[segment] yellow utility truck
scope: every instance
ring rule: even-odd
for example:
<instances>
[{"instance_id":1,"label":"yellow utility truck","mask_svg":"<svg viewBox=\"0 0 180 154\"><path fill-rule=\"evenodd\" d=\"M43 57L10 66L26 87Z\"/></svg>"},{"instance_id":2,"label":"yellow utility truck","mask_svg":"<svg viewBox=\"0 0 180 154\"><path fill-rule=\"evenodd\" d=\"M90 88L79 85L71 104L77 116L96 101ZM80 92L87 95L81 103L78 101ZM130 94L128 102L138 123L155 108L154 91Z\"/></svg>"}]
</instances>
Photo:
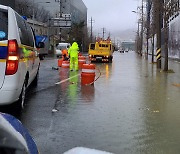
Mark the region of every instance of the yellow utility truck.
<instances>
[{"instance_id":1,"label":"yellow utility truck","mask_svg":"<svg viewBox=\"0 0 180 154\"><path fill-rule=\"evenodd\" d=\"M90 61L95 61L108 62L112 62L113 56L114 48L112 44L111 40L107 39L109 40L104 40L100 39L102 40L98 40L94 43L90 43L89 45L89 48L88 53Z\"/></svg>"}]
</instances>

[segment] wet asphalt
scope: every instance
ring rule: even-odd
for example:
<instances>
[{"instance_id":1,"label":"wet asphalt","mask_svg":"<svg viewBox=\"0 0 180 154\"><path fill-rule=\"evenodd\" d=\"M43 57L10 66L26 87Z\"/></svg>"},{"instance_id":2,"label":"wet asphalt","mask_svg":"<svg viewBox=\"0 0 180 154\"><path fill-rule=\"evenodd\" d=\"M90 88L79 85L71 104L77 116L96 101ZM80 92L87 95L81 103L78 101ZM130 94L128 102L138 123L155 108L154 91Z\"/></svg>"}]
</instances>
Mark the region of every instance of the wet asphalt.
<instances>
[{"instance_id":1,"label":"wet asphalt","mask_svg":"<svg viewBox=\"0 0 180 154\"><path fill-rule=\"evenodd\" d=\"M96 77L97 81L92 85L85 86L81 84L81 71L75 72L70 72L67 68L52 69L57 67L57 59L53 58L45 58L41 63L38 83L37 87L30 87L27 94L25 107L18 117L29 131L33 137L38 147L41 154L60 154L74 147L86 147L106 151L117 154L129 154L150 153L167 154L171 153L176 154L180 153L180 67L180 63L172 61L169 62L169 67L175 73L166 73L156 68L156 64L150 62L141 57L134 52L123 53L115 52L113 62L111 63L95 63L96 67Z\"/></svg>"}]
</instances>

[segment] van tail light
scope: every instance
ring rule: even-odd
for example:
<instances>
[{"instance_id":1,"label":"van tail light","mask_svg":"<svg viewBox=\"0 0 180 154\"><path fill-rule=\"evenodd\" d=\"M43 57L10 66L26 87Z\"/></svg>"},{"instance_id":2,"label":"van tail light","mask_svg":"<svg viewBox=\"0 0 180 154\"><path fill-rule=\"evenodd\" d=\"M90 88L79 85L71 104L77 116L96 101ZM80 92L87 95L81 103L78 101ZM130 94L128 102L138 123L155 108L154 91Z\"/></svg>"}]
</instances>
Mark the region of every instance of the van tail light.
<instances>
[{"instance_id":1,"label":"van tail light","mask_svg":"<svg viewBox=\"0 0 180 154\"><path fill-rule=\"evenodd\" d=\"M18 68L19 60L18 47L17 40L13 39L15 40L9 40L8 43L8 55L6 65L6 70L5 74L8 75L12 75L16 73Z\"/></svg>"}]
</instances>

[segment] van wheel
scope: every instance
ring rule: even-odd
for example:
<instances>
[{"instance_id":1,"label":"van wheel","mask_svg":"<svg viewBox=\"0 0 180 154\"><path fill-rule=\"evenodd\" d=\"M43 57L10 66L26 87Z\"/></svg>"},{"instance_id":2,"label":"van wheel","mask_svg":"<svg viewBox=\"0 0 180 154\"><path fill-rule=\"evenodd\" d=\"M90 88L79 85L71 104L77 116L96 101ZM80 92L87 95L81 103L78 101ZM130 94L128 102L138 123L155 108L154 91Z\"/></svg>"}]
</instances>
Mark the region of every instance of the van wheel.
<instances>
[{"instance_id":1,"label":"van wheel","mask_svg":"<svg viewBox=\"0 0 180 154\"><path fill-rule=\"evenodd\" d=\"M44 60L44 56L40 54L39 55L40 60Z\"/></svg>"},{"instance_id":2,"label":"van wheel","mask_svg":"<svg viewBox=\"0 0 180 154\"><path fill-rule=\"evenodd\" d=\"M36 75L36 76L33 81L33 85L36 86L37 86L38 82L39 74L39 68Z\"/></svg>"},{"instance_id":3,"label":"van wheel","mask_svg":"<svg viewBox=\"0 0 180 154\"><path fill-rule=\"evenodd\" d=\"M17 106L19 109L23 109L24 107L25 98L26 94L26 82L24 82L20 96L18 101L17 102Z\"/></svg>"}]
</instances>

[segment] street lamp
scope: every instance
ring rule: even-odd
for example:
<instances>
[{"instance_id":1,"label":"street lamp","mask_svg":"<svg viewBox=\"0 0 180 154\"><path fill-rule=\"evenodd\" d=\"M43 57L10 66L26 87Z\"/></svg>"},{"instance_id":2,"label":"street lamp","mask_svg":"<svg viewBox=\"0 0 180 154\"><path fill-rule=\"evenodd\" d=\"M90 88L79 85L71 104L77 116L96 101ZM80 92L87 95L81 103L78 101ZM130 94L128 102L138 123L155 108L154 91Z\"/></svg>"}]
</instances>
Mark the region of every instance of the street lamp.
<instances>
[{"instance_id":1,"label":"street lamp","mask_svg":"<svg viewBox=\"0 0 180 154\"><path fill-rule=\"evenodd\" d=\"M144 18L143 20L144 16L143 8L144 10L143 5L143 0L142 1L142 7L137 7L137 9L138 9L142 12L138 12L133 10L132 12L135 13L139 13L141 16L141 36L140 43L141 41L140 45L141 44L140 50L140 54L142 57L143 45L143 28L144 24L143 26L144 22ZM138 30L139 28L139 21L138 23Z\"/></svg>"},{"instance_id":2,"label":"street lamp","mask_svg":"<svg viewBox=\"0 0 180 154\"><path fill-rule=\"evenodd\" d=\"M47 3L45 4L50 3L52 3L48 1L46 2L36 2L35 4L34 0L33 1L33 30L34 28L34 22L35 18L34 20L35 12L34 13L35 9L34 11L34 5L36 4L43 3Z\"/></svg>"},{"instance_id":3,"label":"street lamp","mask_svg":"<svg viewBox=\"0 0 180 154\"><path fill-rule=\"evenodd\" d=\"M137 38L137 52L141 55L142 54L143 44L143 22L144 14L141 14L141 12L138 12L133 10L132 12L138 14L142 15L141 16L141 18L137 20L139 21L136 23L138 23ZM141 24L141 32L140 29L140 22ZM140 9L139 6L138 8Z\"/></svg>"}]
</instances>

